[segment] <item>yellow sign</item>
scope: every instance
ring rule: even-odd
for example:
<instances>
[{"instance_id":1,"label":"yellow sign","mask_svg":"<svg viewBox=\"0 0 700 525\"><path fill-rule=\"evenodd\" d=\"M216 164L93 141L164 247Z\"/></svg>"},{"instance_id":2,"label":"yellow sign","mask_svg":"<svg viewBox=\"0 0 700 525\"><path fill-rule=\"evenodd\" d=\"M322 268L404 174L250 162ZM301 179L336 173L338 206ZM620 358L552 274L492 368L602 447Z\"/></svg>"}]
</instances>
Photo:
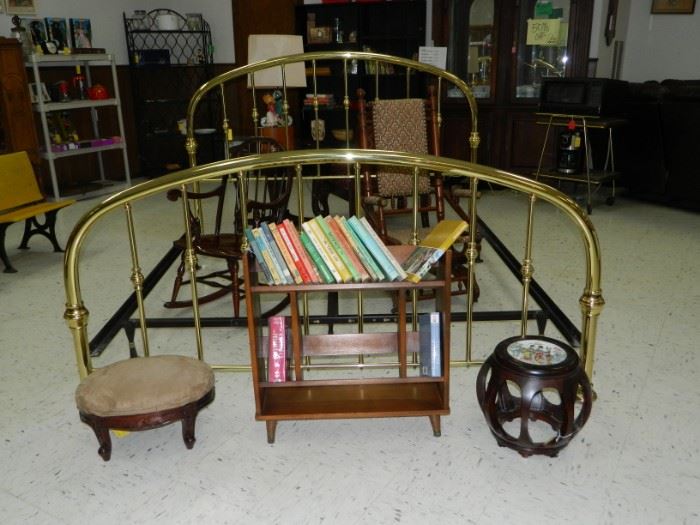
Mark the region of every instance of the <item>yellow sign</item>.
<instances>
[{"instance_id":1,"label":"yellow sign","mask_svg":"<svg viewBox=\"0 0 700 525\"><path fill-rule=\"evenodd\" d=\"M526 45L553 46L560 46L560 40L561 19L529 19L527 22L527 34Z\"/></svg>"}]
</instances>

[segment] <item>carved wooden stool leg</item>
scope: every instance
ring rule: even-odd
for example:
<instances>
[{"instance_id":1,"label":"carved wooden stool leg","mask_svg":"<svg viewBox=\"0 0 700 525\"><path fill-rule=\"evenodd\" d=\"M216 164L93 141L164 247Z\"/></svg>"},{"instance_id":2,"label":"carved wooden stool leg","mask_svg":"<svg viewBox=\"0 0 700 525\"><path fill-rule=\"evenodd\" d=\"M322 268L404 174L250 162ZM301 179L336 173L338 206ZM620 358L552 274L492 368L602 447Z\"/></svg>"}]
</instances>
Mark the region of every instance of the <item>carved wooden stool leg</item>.
<instances>
[{"instance_id":1,"label":"carved wooden stool leg","mask_svg":"<svg viewBox=\"0 0 700 525\"><path fill-rule=\"evenodd\" d=\"M111 457L112 446L109 428L105 426L102 422L86 415L80 414L81 420L90 426L93 430L98 440L99 446L98 453L104 461L109 461Z\"/></svg>"},{"instance_id":2,"label":"carved wooden stool leg","mask_svg":"<svg viewBox=\"0 0 700 525\"><path fill-rule=\"evenodd\" d=\"M192 449L196 441L195 434L195 426L198 409L196 406L191 406L186 409L186 412L182 420L182 435L187 449Z\"/></svg>"}]
</instances>

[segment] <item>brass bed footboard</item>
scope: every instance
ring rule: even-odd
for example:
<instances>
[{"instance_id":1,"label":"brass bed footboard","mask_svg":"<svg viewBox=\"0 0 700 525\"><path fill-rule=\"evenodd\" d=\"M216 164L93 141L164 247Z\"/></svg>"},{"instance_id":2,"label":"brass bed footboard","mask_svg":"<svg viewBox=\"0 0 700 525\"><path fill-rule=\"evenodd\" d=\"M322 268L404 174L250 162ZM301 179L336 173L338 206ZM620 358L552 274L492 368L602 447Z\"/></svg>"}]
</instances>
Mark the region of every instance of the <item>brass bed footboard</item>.
<instances>
[{"instance_id":1,"label":"brass bed footboard","mask_svg":"<svg viewBox=\"0 0 700 525\"><path fill-rule=\"evenodd\" d=\"M122 210L125 215L131 267L122 278L132 280L136 300L141 338L140 353L147 356L149 352L148 324L143 292L144 281L139 254L148 248L148 228L135 228L133 203L150 196L161 195L164 200L168 190L180 190L185 197L182 201L182 227L186 239L185 259L192 283L193 317L193 330L184 336L183 345L192 347L200 359L205 359L201 319L196 288L197 263L191 243L189 208L186 197L188 189L201 182L228 174L243 192L247 173L258 168L291 167L296 171L297 192L303 187L302 166L323 163L350 165L355 176L359 178L359 165L367 163L378 165L414 168L415 178L419 169L432 171L467 182L473 187L480 181L501 185L529 196L530 206L524 220L528 233L521 266L522 280L522 314L521 333L526 336L529 289L533 274L532 239L534 203L538 200L556 207L572 222L581 235L586 265L583 279L583 291L579 301L582 314L580 352L588 377L593 373L597 320L604 303L601 290L601 265L599 243L593 227L586 215L572 200L553 188L522 177L475 164L439 157L378 150L325 149L258 154L236 159L226 160L187 169L141 184L111 196L86 214L78 221L67 244L64 271L66 298L65 318L72 333L80 377L85 377L93 369L88 332L88 311L80 286L80 264L84 242L95 226L109 213ZM473 238L468 247L470 282L474 282L477 267L475 242ZM466 329L468 335L472 328L472 287L466 298L467 304ZM469 210L473 224L477 224L476 197ZM118 269L109 269L111 278L119 278ZM468 345L466 364L476 364L470 359L471 349ZM227 365L214 365L216 369Z\"/></svg>"}]
</instances>

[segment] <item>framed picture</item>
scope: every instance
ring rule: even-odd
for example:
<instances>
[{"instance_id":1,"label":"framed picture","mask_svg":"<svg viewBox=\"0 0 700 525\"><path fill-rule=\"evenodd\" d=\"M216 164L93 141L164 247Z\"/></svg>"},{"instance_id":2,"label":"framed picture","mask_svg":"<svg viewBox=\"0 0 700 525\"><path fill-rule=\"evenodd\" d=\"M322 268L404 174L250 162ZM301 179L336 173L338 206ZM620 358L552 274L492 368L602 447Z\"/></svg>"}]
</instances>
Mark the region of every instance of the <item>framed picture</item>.
<instances>
[{"instance_id":1,"label":"framed picture","mask_svg":"<svg viewBox=\"0 0 700 525\"><path fill-rule=\"evenodd\" d=\"M48 92L46 85L42 82L38 88L36 83L31 83L29 84L31 103L38 103L40 99L47 103L51 102L51 98Z\"/></svg>"},{"instance_id":2,"label":"framed picture","mask_svg":"<svg viewBox=\"0 0 700 525\"><path fill-rule=\"evenodd\" d=\"M695 0L652 0L651 14L693 14L695 7Z\"/></svg>"},{"instance_id":3,"label":"framed picture","mask_svg":"<svg viewBox=\"0 0 700 525\"><path fill-rule=\"evenodd\" d=\"M24 27L31 39L33 46L43 46L47 39L47 35L45 25L43 20L39 18L32 18L22 17L20 19L22 28Z\"/></svg>"},{"instance_id":4,"label":"framed picture","mask_svg":"<svg viewBox=\"0 0 700 525\"><path fill-rule=\"evenodd\" d=\"M7 14L28 14L32 15L36 14L36 5L35 0L5 0L5 10Z\"/></svg>"},{"instance_id":5,"label":"framed picture","mask_svg":"<svg viewBox=\"0 0 700 525\"><path fill-rule=\"evenodd\" d=\"M88 48L92 48L92 35L90 19L80 18L70 18L69 21L71 37L71 43L73 48L83 49Z\"/></svg>"},{"instance_id":6,"label":"framed picture","mask_svg":"<svg viewBox=\"0 0 700 525\"><path fill-rule=\"evenodd\" d=\"M45 20L46 28L48 35L48 40L54 42L58 51L62 51L65 48L69 47L68 26L65 18L53 18L47 17Z\"/></svg>"}]
</instances>

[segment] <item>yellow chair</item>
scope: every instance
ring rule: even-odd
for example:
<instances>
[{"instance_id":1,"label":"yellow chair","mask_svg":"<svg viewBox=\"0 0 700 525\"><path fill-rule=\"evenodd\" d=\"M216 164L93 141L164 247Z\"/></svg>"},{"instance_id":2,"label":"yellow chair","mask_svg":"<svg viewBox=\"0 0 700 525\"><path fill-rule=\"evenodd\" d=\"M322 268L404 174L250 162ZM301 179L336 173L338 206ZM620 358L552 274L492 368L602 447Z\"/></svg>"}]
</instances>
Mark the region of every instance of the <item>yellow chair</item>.
<instances>
[{"instance_id":1,"label":"yellow chair","mask_svg":"<svg viewBox=\"0 0 700 525\"><path fill-rule=\"evenodd\" d=\"M48 202L40 189L28 156L25 151L0 155L0 256L5 266L4 273L14 273L18 271L11 265L5 249L5 237L7 228L16 222L25 221L25 228L19 249L29 249L28 240L35 235L40 235L46 238L51 242L55 252L63 251L58 243L55 232L56 216L59 210L76 202L69 199L56 202ZM45 218L43 224L36 218L43 214Z\"/></svg>"}]
</instances>

